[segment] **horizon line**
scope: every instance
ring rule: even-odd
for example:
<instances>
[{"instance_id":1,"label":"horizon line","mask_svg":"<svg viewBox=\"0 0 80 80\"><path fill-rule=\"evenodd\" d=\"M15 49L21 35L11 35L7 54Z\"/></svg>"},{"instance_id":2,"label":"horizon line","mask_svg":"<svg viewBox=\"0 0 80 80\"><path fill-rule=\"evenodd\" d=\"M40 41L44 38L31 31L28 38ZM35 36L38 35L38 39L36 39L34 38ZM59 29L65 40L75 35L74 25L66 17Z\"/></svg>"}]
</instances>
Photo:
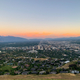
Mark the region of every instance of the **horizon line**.
<instances>
[{"instance_id":1,"label":"horizon line","mask_svg":"<svg viewBox=\"0 0 80 80\"><path fill-rule=\"evenodd\" d=\"M36 38L31 37L27 37L27 38L20 36L7 35L6 36L2 35L0 35L2 37L16 37L28 39L51 39L64 38L69 38L80 37L80 36L69 36L57 37L52 37L54 38L51 37L43 38L39 37L41 38L35 37Z\"/></svg>"}]
</instances>

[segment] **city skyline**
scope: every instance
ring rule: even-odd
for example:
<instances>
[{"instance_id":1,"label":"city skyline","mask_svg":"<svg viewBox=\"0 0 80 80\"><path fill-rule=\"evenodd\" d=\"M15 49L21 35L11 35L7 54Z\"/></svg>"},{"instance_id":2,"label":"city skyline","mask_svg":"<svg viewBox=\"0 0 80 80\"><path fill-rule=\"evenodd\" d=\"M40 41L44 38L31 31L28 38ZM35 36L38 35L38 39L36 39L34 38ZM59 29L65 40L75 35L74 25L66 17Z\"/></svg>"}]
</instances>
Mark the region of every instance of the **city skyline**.
<instances>
[{"instance_id":1,"label":"city skyline","mask_svg":"<svg viewBox=\"0 0 80 80\"><path fill-rule=\"evenodd\" d=\"M69 37L75 37L80 36L80 3L79 5L80 1L80 0L1 0L0 3L0 36L17 36L27 38L52 38Z\"/></svg>"}]
</instances>

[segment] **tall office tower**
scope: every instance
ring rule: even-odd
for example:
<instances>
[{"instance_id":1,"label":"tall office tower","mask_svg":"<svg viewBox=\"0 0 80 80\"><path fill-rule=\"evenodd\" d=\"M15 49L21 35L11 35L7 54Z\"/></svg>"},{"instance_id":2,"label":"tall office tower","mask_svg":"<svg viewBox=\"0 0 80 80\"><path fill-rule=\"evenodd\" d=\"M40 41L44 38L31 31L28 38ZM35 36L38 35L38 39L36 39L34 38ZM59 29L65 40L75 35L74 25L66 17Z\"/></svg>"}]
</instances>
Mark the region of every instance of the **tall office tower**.
<instances>
[{"instance_id":1,"label":"tall office tower","mask_svg":"<svg viewBox=\"0 0 80 80\"><path fill-rule=\"evenodd\" d=\"M40 50L40 45L38 45L38 50Z\"/></svg>"}]
</instances>

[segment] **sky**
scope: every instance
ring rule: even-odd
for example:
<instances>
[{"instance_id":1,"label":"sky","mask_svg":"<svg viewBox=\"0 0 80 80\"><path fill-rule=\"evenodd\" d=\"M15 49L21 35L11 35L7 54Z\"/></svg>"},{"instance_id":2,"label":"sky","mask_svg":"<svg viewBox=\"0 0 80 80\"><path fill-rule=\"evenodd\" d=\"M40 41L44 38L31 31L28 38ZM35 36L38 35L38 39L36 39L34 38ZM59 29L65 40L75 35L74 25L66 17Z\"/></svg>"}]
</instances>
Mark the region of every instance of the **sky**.
<instances>
[{"instance_id":1,"label":"sky","mask_svg":"<svg viewBox=\"0 0 80 80\"><path fill-rule=\"evenodd\" d=\"M75 37L80 36L80 0L0 0L0 36L15 36L27 38L51 38L68 37Z\"/></svg>"}]
</instances>

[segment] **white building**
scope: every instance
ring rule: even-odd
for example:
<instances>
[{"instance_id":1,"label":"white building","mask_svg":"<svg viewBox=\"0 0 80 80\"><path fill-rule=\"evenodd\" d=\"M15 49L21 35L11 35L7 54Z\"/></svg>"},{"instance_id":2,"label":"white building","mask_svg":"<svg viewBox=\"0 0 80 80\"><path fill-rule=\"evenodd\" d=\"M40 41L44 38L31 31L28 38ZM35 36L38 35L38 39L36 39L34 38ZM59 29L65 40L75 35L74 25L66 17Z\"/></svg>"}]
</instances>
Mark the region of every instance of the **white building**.
<instances>
[{"instance_id":1,"label":"white building","mask_svg":"<svg viewBox=\"0 0 80 80\"><path fill-rule=\"evenodd\" d=\"M31 49L29 52L30 53L38 53L38 51L34 50L34 46L32 51Z\"/></svg>"}]
</instances>

